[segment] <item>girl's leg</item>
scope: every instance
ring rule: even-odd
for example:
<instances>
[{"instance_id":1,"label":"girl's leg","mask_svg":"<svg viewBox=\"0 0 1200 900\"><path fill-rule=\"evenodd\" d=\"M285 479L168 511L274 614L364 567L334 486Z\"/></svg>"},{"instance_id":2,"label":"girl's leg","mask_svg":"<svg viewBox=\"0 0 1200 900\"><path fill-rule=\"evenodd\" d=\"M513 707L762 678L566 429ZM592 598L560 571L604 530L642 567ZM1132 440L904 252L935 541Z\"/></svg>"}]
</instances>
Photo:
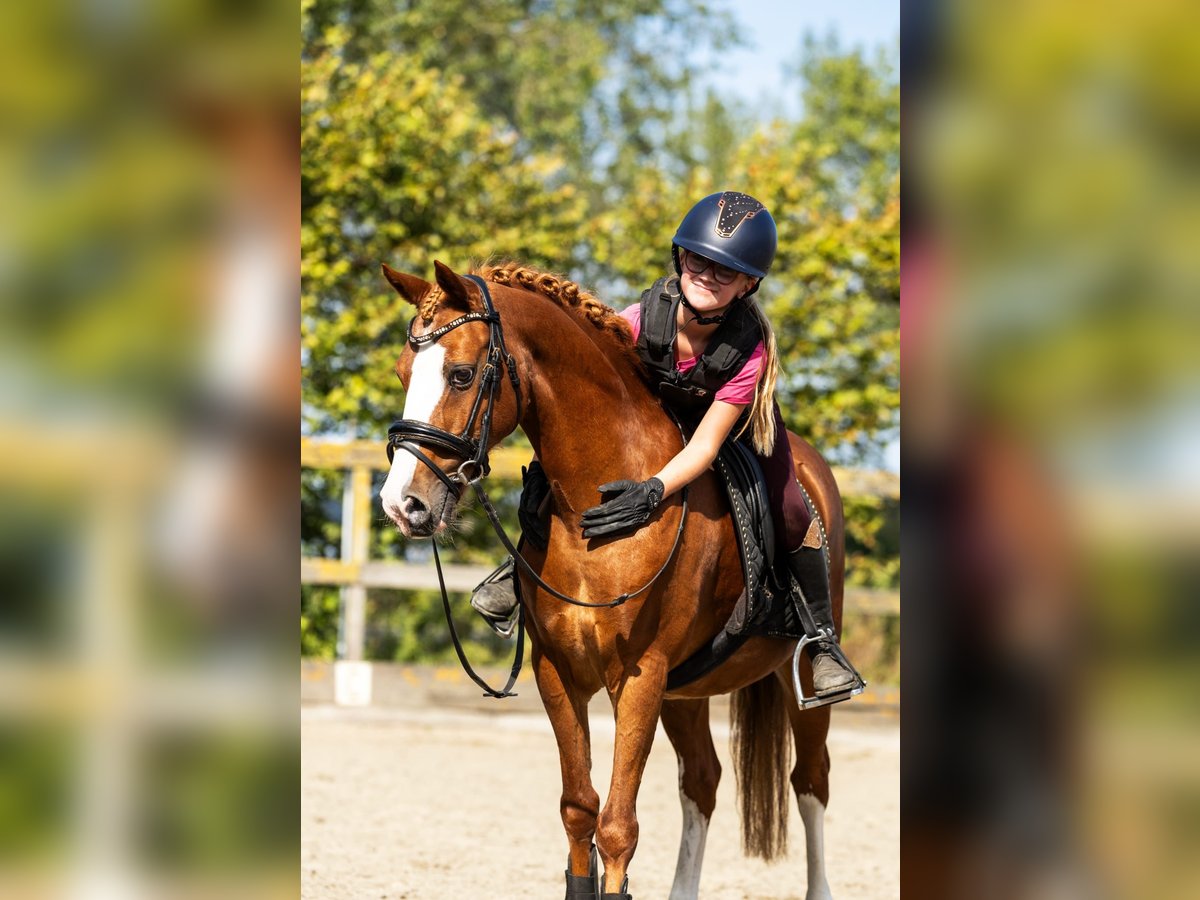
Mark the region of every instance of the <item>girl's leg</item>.
<instances>
[{"instance_id":1,"label":"girl's leg","mask_svg":"<svg viewBox=\"0 0 1200 900\"><path fill-rule=\"evenodd\" d=\"M787 556L789 567L817 627L828 632L836 640L828 576L819 528L808 510L796 476L795 466L780 408L775 403L774 412L777 435L773 452L769 457L757 456L765 477L770 505L775 522L777 545ZM819 696L848 691L858 682L857 677L841 663L836 654L828 652L821 643L815 642L808 647L812 662L815 693Z\"/></svg>"},{"instance_id":2,"label":"girl's leg","mask_svg":"<svg viewBox=\"0 0 1200 900\"><path fill-rule=\"evenodd\" d=\"M813 519L807 508L802 492L796 477L795 465L780 409L776 402L774 409L777 439L771 456L757 456L766 481L769 503L775 526L777 545L783 552L790 553L801 548Z\"/></svg>"}]
</instances>

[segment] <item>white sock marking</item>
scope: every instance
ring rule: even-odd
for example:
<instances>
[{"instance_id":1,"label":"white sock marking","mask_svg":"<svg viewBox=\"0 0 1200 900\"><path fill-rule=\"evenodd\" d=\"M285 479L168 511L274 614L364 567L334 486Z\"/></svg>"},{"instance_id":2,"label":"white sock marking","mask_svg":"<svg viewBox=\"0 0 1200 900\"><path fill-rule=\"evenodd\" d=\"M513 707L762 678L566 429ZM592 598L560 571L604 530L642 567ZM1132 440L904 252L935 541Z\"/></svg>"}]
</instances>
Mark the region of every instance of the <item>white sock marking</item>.
<instances>
[{"instance_id":1,"label":"white sock marking","mask_svg":"<svg viewBox=\"0 0 1200 900\"><path fill-rule=\"evenodd\" d=\"M683 814L681 840L674 881L668 900L697 900L709 820L701 812L697 804L687 796L682 787L683 773L682 760L679 767L681 805Z\"/></svg>"},{"instance_id":2,"label":"white sock marking","mask_svg":"<svg viewBox=\"0 0 1200 900\"><path fill-rule=\"evenodd\" d=\"M826 879L823 843L823 825L825 808L813 794L803 794L798 797L799 810L805 827L807 864L807 881L808 885L806 900L832 900L829 887Z\"/></svg>"},{"instance_id":3,"label":"white sock marking","mask_svg":"<svg viewBox=\"0 0 1200 900\"><path fill-rule=\"evenodd\" d=\"M426 346L416 354L402 417L428 423L446 389L442 370L445 356L445 348L436 342ZM417 458L410 453L401 450L395 453L390 471L381 490L380 495L384 510L400 510L404 495L411 483L416 470Z\"/></svg>"}]
</instances>

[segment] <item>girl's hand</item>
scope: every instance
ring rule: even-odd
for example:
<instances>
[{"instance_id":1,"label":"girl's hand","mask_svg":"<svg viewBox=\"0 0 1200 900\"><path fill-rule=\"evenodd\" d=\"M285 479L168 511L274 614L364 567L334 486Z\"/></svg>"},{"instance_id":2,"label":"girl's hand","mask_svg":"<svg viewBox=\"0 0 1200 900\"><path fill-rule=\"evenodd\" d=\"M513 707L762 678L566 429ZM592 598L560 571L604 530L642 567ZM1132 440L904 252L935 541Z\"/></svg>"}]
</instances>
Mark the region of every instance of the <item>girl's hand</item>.
<instances>
[{"instance_id":1,"label":"girl's hand","mask_svg":"<svg viewBox=\"0 0 1200 900\"><path fill-rule=\"evenodd\" d=\"M616 497L585 511L582 515L583 537L590 538L636 530L645 524L663 499L664 484L658 477L652 477L642 482L623 480L600 485L598 489L602 495L616 493Z\"/></svg>"}]
</instances>

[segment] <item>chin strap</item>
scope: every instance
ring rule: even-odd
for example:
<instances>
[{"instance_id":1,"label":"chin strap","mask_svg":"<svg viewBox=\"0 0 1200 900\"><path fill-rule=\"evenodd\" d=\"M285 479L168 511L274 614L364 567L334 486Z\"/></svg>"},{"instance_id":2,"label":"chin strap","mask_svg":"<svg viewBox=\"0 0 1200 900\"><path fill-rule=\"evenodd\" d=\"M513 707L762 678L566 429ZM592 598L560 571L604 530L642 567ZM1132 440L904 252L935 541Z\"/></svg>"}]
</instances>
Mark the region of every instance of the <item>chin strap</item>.
<instances>
[{"instance_id":1,"label":"chin strap","mask_svg":"<svg viewBox=\"0 0 1200 900\"><path fill-rule=\"evenodd\" d=\"M701 325L719 324L723 322L732 307L732 304L726 308L726 312L719 315L711 316L702 316L681 293L681 300L683 304L692 314L692 319Z\"/></svg>"}]
</instances>

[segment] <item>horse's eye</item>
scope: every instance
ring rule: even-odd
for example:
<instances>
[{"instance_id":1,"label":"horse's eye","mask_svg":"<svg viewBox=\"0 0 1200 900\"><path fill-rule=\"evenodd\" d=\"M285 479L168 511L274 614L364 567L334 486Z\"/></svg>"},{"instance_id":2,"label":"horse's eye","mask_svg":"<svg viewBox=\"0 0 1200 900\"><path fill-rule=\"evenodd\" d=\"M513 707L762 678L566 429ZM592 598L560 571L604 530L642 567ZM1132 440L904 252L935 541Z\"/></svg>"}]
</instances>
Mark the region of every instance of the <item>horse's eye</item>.
<instances>
[{"instance_id":1,"label":"horse's eye","mask_svg":"<svg viewBox=\"0 0 1200 900\"><path fill-rule=\"evenodd\" d=\"M472 383L475 375L475 368L471 366L458 366L451 370L449 376L449 382L451 386L457 389L464 389Z\"/></svg>"}]
</instances>

